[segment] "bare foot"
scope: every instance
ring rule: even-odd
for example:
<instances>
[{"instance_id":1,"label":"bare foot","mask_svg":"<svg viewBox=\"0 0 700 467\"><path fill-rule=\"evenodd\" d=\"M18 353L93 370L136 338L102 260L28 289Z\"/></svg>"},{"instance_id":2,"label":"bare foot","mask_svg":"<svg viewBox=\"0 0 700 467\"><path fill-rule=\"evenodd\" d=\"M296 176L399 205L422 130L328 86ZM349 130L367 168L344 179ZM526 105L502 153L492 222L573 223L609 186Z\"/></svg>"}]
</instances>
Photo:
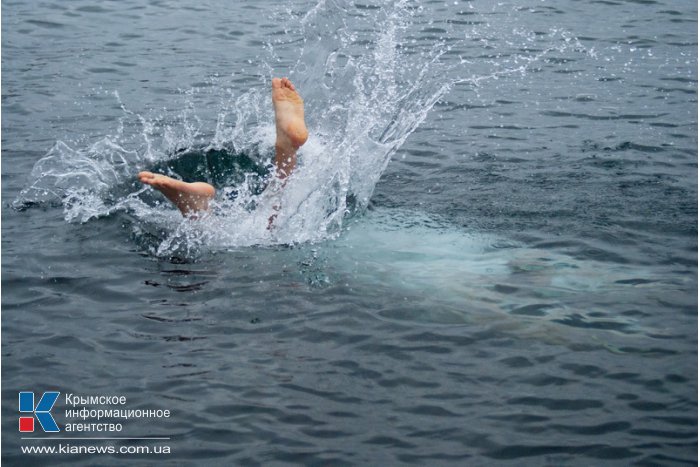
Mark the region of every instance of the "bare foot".
<instances>
[{"instance_id":1,"label":"bare foot","mask_svg":"<svg viewBox=\"0 0 700 467\"><path fill-rule=\"evenodd\" d=\"M207 210L209 200L214 197L215 189L209 184L202 182L186 183L161 174L156 174L146 171L138 173L138 178L142 183L147 184L160 191L172 202L176 205L183 215L188 216L198 212Z\"/></svg>"},{"instance_id":2,"label":"bare foot","mask_svg":"<svg viewBox=\"0 0 700 467\"><path fill-rule=\"evenodd\" d=\"M308 133L304 119L304 107L302 99L289 79L285 78L272 78L272 97L275 113L277 140L275 144L276 152L275 164L280 178L286 178L292 171L296 165L296 150L305 143L308 137Z\"/></svg>"}]
</instances>

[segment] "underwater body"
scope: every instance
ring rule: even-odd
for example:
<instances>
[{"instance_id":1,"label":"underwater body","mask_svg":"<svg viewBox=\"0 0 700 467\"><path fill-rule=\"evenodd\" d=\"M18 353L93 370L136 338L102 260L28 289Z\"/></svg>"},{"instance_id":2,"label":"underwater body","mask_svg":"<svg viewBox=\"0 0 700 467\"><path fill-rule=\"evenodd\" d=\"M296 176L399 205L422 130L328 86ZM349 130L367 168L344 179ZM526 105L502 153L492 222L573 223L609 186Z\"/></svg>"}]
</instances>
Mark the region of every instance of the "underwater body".
<instances>
[{"instance_id":1,"label":"underwater body","mask_svg":"<svg viewBox=\"0 0 700 467\"><path fill-rule=\"evenodd\" d=\"M697 462L697 2L378 1L202 2L105 2L3 2L2 85L2 291L3 464L99 464L256 465L291 463L310 465L671 465ZM18 391L122 395L134 406L171 410L168 420L125 420L123 436L168 438L171 455L27 455L20 447L52 442L22 440L17 429ZM289 76L304 97L310 140L299 150L299 166L282 189L270 181L275 130L268 86L273 76ZM161 194L135 180L139 169L215 184L218 194L208 218L186 220ZM69 422L61 398L54 413L60 427ZM152 446L163 441L116 441L103 444ZM283 206L272 230L267 225L274 205Z\"/></svg>"}]
</instances>

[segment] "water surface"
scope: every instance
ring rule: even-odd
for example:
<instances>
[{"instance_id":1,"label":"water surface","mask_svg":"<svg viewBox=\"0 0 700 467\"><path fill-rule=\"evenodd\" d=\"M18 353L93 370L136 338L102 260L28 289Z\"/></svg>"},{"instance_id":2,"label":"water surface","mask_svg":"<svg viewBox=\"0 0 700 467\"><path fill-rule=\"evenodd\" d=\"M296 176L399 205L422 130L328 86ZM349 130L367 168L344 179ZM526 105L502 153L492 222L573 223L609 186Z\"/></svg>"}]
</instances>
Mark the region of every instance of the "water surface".
<instances>
[{"instance_id":1,"label":"water surface","mask_svg":"<svg viewBox=\"0 0 700 467\"><path fill-rule=\"evenodd\" d=\"M3 3L2 250L3 462L81 465L154 463L154 456L25 456L17 427L17 391L55 389L67 394L126 394L131 407L168 408L174 413L169 421L125 423L130 436L172 436L170 462L179 465L264 465L283 463L318 465L616 465L675 465L697 461L697 5L688 1L525 2L259 2L242 4L210 0L193 5L169 1ZM264 177L275 134L267 95L271 76L289 75L304 95L312 138L301 154L302 167L288 189L273 196L256 184ZM164 168L184 177L213 172L205 156L214 153L231 161L234 194L223 185L215 216L203 223L186 222L157 195L139 186L132 177L143 168ZM268 232L266 206L284 200L279 228Z\"/></svg>"}]
</instances>

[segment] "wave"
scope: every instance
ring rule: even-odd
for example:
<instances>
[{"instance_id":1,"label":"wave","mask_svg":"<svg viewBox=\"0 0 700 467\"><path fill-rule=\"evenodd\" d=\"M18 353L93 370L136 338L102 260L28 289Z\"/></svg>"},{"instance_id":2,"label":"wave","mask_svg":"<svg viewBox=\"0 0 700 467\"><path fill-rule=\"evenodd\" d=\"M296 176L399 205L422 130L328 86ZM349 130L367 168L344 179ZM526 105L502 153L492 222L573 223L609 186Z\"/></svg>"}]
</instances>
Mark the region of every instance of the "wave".
<instances>
[{"instance_id":1,"label":"wave","mask_svg":"<svg viewBox=\"0 0 700 467\"><path fill-rule=\"evenodd\" d=\"M478 88L486 81L520 73L552 50L581 46L564 32L553 30L548 48L519 48L525 52L486 60L490 64L487 72L465 76L474 59L449 58L462 43L494 33L479 21L470 21L471 29L464 34L462 22L451 22L435 27L419 2L404 1L359 3L323 0L301 14L284 5L276 14L285 34L271 34L265 49L268 55L258 63L259 83L238 95L220 80L212 91L220 106L214 127L204 125L194 108L195 91L184 93L189 100L175 120L160 116L148 117L126 108L115 90L114 97L124 112L114 133L82 148L59 140L33 168L28 185L13 203L18 209L37 204L62 205L67 222L81 222L126 212L137 233L152 232L158 243L152 253L165 256L179 250L192 251L200 247L222 248L321 241L338 235L346 218L365 209L380 178L392 156L425 119L435 104L447 95L455 85L464 84ZM139 185L134 178L138 170L159 168L180 160L185 153L203 160L213 151L223 153L237 171L229 184L221 184L210 214L197 222L186 220L148 188ZM275 135L268 81L282 67L303 94L311 137L299 153L300 164L283 188L263 172L238 163L246 158L257 168L270 166ZM273 229L266 228L274 205L282 207ZM534 35L514 30L513 34L527 43L535 40ZM169 174L182 179L193 174L172 170ZM267 186L265 190L253 189L254 184Z\"/></svg>"}]
</instances>

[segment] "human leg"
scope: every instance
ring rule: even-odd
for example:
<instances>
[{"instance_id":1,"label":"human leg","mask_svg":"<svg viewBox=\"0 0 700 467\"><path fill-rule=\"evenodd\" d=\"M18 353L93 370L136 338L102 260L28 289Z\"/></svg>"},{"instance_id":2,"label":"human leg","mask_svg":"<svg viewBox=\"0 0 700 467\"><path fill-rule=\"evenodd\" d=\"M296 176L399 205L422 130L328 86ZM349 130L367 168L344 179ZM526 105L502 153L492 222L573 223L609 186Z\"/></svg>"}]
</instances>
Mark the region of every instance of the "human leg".
<instances>
[{"instance_id":1,"label":"human leg","mask_svg":"<svg viewBox=\"0 0 700 467\"><path fill-rule=\"evenodd\" d=\"M296 165L296 152L306 141L308 137L308 132L305 125L303 101L288 78L272 78L272 99L275 112L276 133L275 154L275 165L278 178L284 179L291 174ZM188 183L163 175L145 171L138 174L139 181L160 190L185 216L208 210L209 200L214 197L215 189L207 183L201 182ZM270 219L271 224L275 216Z\"/></svg>"},{"instance_id":2,"label":"human leg","mask_svg":"<svg viewBox=\"0 0 700 467\"><path fill-rule=\"evenodd\" d=\"M207 211L209 200L215 196L215 188L207 183L201 182L187 183L164 175L143 171L138 174L138 178L142 183L147 184L159 190L186 216L194 214L200 211Z\"/></svg>"}]
</instances>

